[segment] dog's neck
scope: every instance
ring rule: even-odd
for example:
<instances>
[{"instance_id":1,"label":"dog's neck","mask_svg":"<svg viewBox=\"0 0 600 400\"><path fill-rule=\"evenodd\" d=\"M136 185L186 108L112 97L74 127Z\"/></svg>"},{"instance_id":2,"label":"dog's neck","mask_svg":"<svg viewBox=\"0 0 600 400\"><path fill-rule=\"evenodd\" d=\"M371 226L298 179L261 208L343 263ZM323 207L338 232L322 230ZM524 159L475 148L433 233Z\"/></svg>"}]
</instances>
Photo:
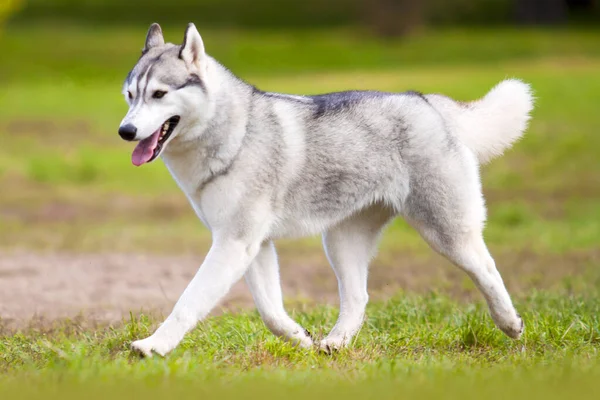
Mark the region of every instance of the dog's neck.
<instances>
[{"instance_id":1,"label":"dog's neck","mask_svg":"<svg viewBox=\"0 0 600 400\"><path fill-rule=\"evenodd\" d=\"M208 72L210 79L209 95L211 99L212 108L204 120L197 120L185 128L189 129L184 136L174 138L165 149L161 157L174 178L185 192L189 195L202 188L205 184L226 171L231 166L240 150L246 131L253 88L249 85L234 77L230 72L211 58Z\"/></svg>"}]
</instances>

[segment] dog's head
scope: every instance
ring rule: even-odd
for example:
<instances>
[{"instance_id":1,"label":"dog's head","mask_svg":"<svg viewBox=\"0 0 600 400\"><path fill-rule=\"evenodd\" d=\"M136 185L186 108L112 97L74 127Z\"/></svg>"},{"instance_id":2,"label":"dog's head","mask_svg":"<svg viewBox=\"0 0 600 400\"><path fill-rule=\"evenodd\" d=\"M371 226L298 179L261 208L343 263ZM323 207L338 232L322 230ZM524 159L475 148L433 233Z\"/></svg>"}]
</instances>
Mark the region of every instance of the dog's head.
<instances>
[{"instance_id":1,"label":"dog's head","mask_svg":"<svg viewBox=\"0 0 600 400\"><path fill-rule=\"evenodd\" d=\"M123 86L123 94L129 106L129 110L120 125L118 133L125 141L139 141L132 154L132 163L137 166L150 162L159 156L169 143L177 137L183 137L209 110L207 87L205 81L207 72L208 60L201 37L194 25L190 23L186 29L182 46L165 43L159 24L152 24L148 32L142 55L135 66L128 75Z\"/></svg>"}]
</instances>

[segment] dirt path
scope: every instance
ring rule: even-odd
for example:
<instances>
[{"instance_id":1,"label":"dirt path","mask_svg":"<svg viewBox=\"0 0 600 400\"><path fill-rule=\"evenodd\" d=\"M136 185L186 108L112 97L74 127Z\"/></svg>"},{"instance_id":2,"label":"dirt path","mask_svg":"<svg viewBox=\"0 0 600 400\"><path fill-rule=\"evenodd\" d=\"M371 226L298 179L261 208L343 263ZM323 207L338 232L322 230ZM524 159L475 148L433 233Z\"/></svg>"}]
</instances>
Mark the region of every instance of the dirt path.
<instances>
[{"instance_id":1,"label":"dirt path","mask_svg":"<svg viewBox=\"0 0 600 400\"><path fill-rule=\"evenodd\" d=\"M48 321L81 315L100 321L117 321L128 316L131 310L167 314L195 273L201 261L202 256L164 256L125 254L97 254L0 252L0 315L3 326L11 328L27 325L32 319ZM282 278L284 295L288 298L337 304L337 282L324 257L311 256L289 262L284 255L282 262ZM253 301L244 281L240 281L216 310L252 307ZM399 287L390 283L390 271L387 267L375 268L372 277L372 286L378 291L392 292ZM400 275L415 275L405 269Z\"/></svg>"},{"instance_id":2,"label":"dirt path","mask_svg":"<svg viewBox=\"0 0 600 400\"><path fill-rule=\"evenodd\" d=\"M82 315L104 321L116 321L129 314L130 310L143 310L167 314L194 274L201 260L191 256L173 257L126 254L56 254L6 253L0 255L0 315L6 326L21 326L34 318L51 320ZM225 303L230 306L250 304L251 298L245 284L241 282L234 287Z\"/></svg>"},{"instance_id":3,"label":"dirt path","mask_svg":"<svg viewBox=\"0 0 600 400\"><path fill-rule=\"evenodd\" d=\"M131 254L94 254L7 252L0 251L0 324L9 328L26 326L32 319L48 321L81 315L104 322L117 321L139 311L167 314L195 273L202 260L201 256L162 256ZM458 297L472 297L477 295L462 273L439 258L423 259L400 254L385 262L376 260L371 268L369 285L372 298L388 297L400 289L423 292L432 290L452 293ZM520 254L501 257L502 273L511 292L515 293L532 288L554 287L566 276L581 276L585 265L598 262L600 253L595 252L550 258ZM335 278L322 256L312 254L302 257L286 255L281 256L283 289L286 298L313 302L337 304L337 286ZM217 310L253 307L252 298L243 280L236 285Z\"/></svg>"}]
</instances>

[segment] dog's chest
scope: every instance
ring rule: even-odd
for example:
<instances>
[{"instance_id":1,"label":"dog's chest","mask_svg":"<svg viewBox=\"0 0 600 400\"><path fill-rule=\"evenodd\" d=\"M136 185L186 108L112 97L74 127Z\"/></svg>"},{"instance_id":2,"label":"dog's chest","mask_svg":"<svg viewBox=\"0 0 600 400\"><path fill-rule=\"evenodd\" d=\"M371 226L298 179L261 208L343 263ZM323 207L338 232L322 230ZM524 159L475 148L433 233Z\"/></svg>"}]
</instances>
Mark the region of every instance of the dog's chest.
<instances>
[{"instance_id":1,"label":"dog's chest","mask_svg":"<svg viewBox=\"0 0 600 400\"><path fill-rule=\"evenodd\" d=\"M171 175L190 202L194 210L203 223L208 226L207 216L200 206L198 195L198 191L203 182L210 177L210 173L204 164L199 160L192 157L180 157L163 157L164 162Z\"/></svg>"}]
</instances>

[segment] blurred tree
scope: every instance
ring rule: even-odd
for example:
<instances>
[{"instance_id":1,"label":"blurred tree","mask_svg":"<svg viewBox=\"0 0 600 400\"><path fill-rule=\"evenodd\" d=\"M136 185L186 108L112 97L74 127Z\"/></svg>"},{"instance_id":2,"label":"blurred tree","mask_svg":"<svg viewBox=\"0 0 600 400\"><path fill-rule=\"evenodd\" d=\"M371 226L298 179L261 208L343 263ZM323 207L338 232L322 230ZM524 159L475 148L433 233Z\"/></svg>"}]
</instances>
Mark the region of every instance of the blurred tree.
<instances>
[{"instance_id":1,"label":"blurred tree","mask_svg":"<svg viewBox=\"0 0 600 400\"><path fill-rule=\"evenodd\" d=\"M367 24L373 32L383 37L391 37L404 36L412 32L423 24L424 11L426 4L426 0L417 1L413 0L363 0L363 5Z\"/></svg>"},{"instance_id":2,"label":"blurred tree","mask_svg":"<svg viewBox=\"0 0 600 400\"><path fill-rule=\"evenodd\" d=\"M567 9L567 1L563 0L516 0L516 10L517 18L520 22L528 24L551 24L562 23L566 21L568 16Z\"/></svg>"},{"instance_id":3,"label":"blurred tree","mask_svg":"<svg viewBox=\"0 0 600 400\"><path fill-rule=\"evenodd\" d=\"M592 9L595 5L596 1L592 0L566 0L567 6L572 10L587 10Z\"/></svg>"},{"instance_id":4,"label":"blurred tree","mask_svg":"<svg viewBox=\"0 0 600 400\"><path fill-rule=\"evenodd\" d=\"M566 2L570 15L574 21L581 22L587 21L588 22L597 22L600 15L600 0L566 0Z\"/></svg>"},{"instance_id":5,"label":"blurred tree","mask_svg":"<svg viewBox=\"0 0 600 400\"><path fill-rule=\"evenodd\" d=\"M517 20L527 23L543 23L564 21L597 24L600 19L600 0L301 0L260 0L251 2L247 0L178 0L173 2L158 0L27 0L24 10L11 18L11 23L35 23L39 21L67 22L95 26L105 24L148 24L157 20L165 25L184 24L191 20L201 27L292 29L305 28L320 28L361 25L367 26L370 31L383 37L395 37L409 34L424 26L472 26L511 25ZM13 9L25 0L0 0L0 9ZM5 16L0 11L0 23Z\"/></svg>"},{"instance_id":6,"label":"blurred tree","mask_svg":"<svg viewBox=\"0 0 600 400\"><path fill-rule=\"evenodd\" d=\"M5 23L8 19L13 14L20 9L24 2L24 0L0 0L0 34L2 31L2 29Z\"/></svg>"}]
</instances>

